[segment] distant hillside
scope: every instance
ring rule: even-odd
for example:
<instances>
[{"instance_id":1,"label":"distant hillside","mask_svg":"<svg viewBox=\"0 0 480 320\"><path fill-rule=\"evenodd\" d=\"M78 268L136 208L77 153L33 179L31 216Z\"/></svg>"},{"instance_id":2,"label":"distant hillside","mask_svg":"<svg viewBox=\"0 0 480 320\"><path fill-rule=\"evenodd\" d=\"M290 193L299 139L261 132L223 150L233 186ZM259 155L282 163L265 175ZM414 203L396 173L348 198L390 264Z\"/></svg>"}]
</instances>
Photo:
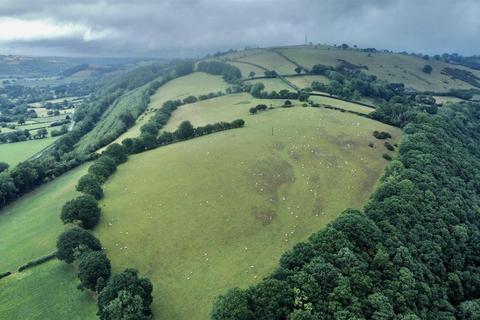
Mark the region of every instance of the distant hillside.
<instances>
[{"instance_id":1,"label":"distant hillside","mask_svg":"<svg viewBox=\"0 0 480 320\"><path fill-rule=\"evenodd\" d=\"M64 76L69 76L85 69L100 71L138 66L145 62L152 61L156 59L136 58L89 58L67 57L34 57L14 55L0 55L0 77L10 78L13 77L27 77Z\"/></svg>"},{"instance_id":2,"label":"distant hillside","mask_svg":"<svg viewBox=\"0 0 480 320\"><path fill-rule=\"evenodd\" d=\"M300 67L308 70L317 64L329 66L342 66L349 69L359 69L368 74L374 75L379 79L393 83L403 83L406 87L420 91L426 91L445 92L451 89L480 89L480 84L474 82L480 80L480 71L458 64L447 63L439 58L424 58L412 55L379 51L372 49L345 48L319 45L280 47L260 49L251 49L235 52L229 52L214 59L225 60L240 68L245 79L253 71L256 76L262 76L265 69L274 70L281 75L296 75L295 68ZM423 69L427 65L431 66L431 70Z\"/></svg>"}]
</instances>

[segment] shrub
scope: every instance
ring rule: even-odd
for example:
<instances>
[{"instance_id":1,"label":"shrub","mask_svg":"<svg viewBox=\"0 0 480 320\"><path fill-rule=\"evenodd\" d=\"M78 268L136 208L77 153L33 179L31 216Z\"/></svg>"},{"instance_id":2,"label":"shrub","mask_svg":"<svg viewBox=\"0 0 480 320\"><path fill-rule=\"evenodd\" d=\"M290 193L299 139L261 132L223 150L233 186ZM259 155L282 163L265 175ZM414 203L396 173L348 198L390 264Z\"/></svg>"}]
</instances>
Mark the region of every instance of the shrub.
<instances>
[{"instance_id":1,"label":"shrub","mask_svg":"<svg viewBox=\"0 0 480 320\"><path fill-rule=\"evenodd\" d=\"M389 161L393 160L392 159L391 155L390 155L386 153L385 152L382 156L383 158Z\"/></svg>"},{"instance_id":2,"label":"shrub","mask_svg":"<svg viewBox=\"0 0 480 320\"><path fill-rule=\"evenodd\" d=\"M433 68L431 65L426 64L422 69L423 72L429 74L432 72Z\"/></svg>"},{"instance_id":3,"label":"shrub","mask_svg":"<svg viewBox=\"0 0 480 320\"><path fill-rule=\"evenodd\" d=\"M287 108L292 107L293 105L291 101L290 100L286 100L283 105L282 107Z\"/></svg>"},{"instance_id":4,"label":"shrub","mask_svg":"<svg viewBox=\"0 0 480 320\"><path fill-rule=\"evenodd\" d=\"M82 252L91 251L97 251L101 250L101 246L100 241L87 231L83 229L78 227L73 228L68 230L61 234L57 240L57 256L59 260L63 260L67 263L72 263Z\"/></svg>"},{"instance_id":5,"label":"shrub","mask_svg":"<svg viewBox=\"0 0 480 320\"><path fill-rule=\"evenodd\" d=\"M390 144L390 143L386 141L384 144L385 148L390 151L394 151L394 146Z\"/></svg>"},{"instance_id":6,"label":"shrub","mask_svg":"<svg viewBox=\"0 0 480 320\"><path fill-rule=\"evenodd\" d=\"M100 209L97 202L93 196L87 194L66 202L62 209L61 216L63 223L71 223L76 221L80 221L82 227L87 229L91 229L98 223L100 216Z\"/></svg>"},{"instance_id":7,"label":"shrub","mask_svg":"<svg viewBox=\"0 0 480 320\"><path fill-rule=\"evenodd\" d=\"M387 132L383 131L379 132L380 131L374 131L373 134L374 137L378 139L383 140L389 138L391 138L391 134Z\"/></svg>"}]
</instances>

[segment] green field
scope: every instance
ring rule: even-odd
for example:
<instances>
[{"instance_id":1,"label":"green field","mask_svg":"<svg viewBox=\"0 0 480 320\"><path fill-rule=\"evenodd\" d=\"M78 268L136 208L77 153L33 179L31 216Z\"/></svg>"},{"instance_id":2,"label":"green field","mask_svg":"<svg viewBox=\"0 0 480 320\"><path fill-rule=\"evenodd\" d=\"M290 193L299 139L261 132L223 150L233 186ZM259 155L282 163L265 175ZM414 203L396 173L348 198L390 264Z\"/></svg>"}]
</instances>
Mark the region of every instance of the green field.
<instances>
[{"instance_id":1,"label":"green field","mask_svg":"<svg viewBox=\"0 0 480 320\"><path fill-rule=\"evenodd\" d=\"M418 90L446 91L452 88L467 89L472 87L468 84L458 80L454 80L447 76L441 74L441 70L445 67L453 65L432 59L426 60L412 56L379 52L375 53L370 53L353 50L343 50L332 47L324 46L306 46L301 47L283 48L280 51L294 61L307 68L311 68L314 64L322 64L334 66L338 63L338 59L342 59L354 64L368 66L368 70L363 70L364 72L375 75L381 79L391 82L401 82ZM433 68L432 74L426 74L421 70L425 64L430 64ZM464 67L455 65L454 68L469 69ZM480 72L468 69L475 74L480 75ZM256 59L252 55L251 62Z\"/></svg>"},{"instance_id":2,"label":"green field","mask_svg":"<svg viewBox=\"0 0 480 320\"><path fill-rule=\"evenodd\" d=\"M295 70L296 66L282 57L278 54L270 50L264 50L245 51L246 56L241 57L237 60L257 64L269 70L274 70L281 74L295 74ZM226 56L230 58L230 54Z\"/></svg>"},{"instance_id":3,"label":"green field","mask_svg":"<svg viewBox=\"0 0 480 320\"><path fill-rule=\"evenodd\" d=\"M330 81L327 77L319 75L306 75L302 76L299 76L287 77L288 82L289 81L298 87L302 89L302 88L306 88L310 87L313 81L315 81L326 84Z\"/></svg>"},{"instance_id":4,"label":"green field","mask_svg":"<svg viewBox=\"0 0 480 320\"><path fill-rule=\"evenodd\" d=\"M89 164L85 164L36 189L22 197L7 207L1 210L0 215L0 258L0 272L13 271L23 264L32 260L48 254L54 251L57 236L61 233L64 227L60 217L61 208L65 202L73 198L78 194L75 190L75 186L79 178L86 173Z\"/></svg>"},{"instance_id":5,"label":"green field","mask_svg":"<svg viewBox=\"0 0 480 320\"><path fill-rule=\"evenodd\" d=\"M314 102L316 103L334 106L340 108L347 110L361 113L366 114L373 112L375 110L374 108L370 108L362 105L333 98L321 96L311 96L310 95L309 100Z\"/></svg>"},{"instance_id":6,"label":"green field","mask_svg":"<svg viewBox=\"0 0 480 320\"><path fill-rule=\"evenodd\" d=\"M252 65L247 64L243 63L237 62L228 61L228 63L240 69L240 70L242 74L242 78L248 78L251 71L255 73L255 76L263 76L264 74L264 70Z\"/></svg>"},{"instance_id":7,"label":"green field","mask_svg":"<svg viewBox=\"0 0 480 320\"><path fill-rule=\"evenodd\" d=\"M66 319L76 319L81 320L98 319L95 315L96 311L96 306L92 297L87 293L76 288L79 283L73 268L57 260L53 260L44 264L20 273L14 274L6 278L0 280L0 319L6 319L51 320Z\"/></svg>"},{"instance_id":8,"label":"green field","mask_svg":"<svg viewBox=\"0 0 480 320\"><path fill-rule=\"evenodd\" d=\"M272 91L276 91L278 92L281 90L295 91L293 88L280 79L278 78L270 78L266 79L262 79L245 81L247 83L254 84L259 82L264 84L265 88L264 90L268 92Z\"/></svg>"},{"instance_id":9,"label":"green field","mask_svg":"<svg viewBox=\"0 0 480 320\"><path fill-rule=\"evenodd\" d=\"M14 166L19 163L28 159L45 148L52 144L59 137L49 137L43 139L23 141L23 142L0 144L0 161L8 163L10 166Z\"/></svg>"},{"instance_id":10,"label":"green field","mask_svg":"<svg viewBox=\"0 0 480 320\"><path fill-rule=\"evenodd\" d=\"M105 185L105 198L102 202L102 221L95 231L106 248L115 270L119 271L128 266L137 268L154 282L154 311L157 319L207 319L213 298L233 286L245 287L257 282L275 268L281 254L295 243L304 240L313 232L324 226L347 207L361 208L370 195L387 162L381 157L385 150L383 142L372 138L372 130L388 130L394 137L392 143L399 141L400 130L356 115L320 108L279 108L248 116L248 109L259 102L244 93L201 102L208 105L194 104L178 108L166 130L173 129L180 121L188 119L197 125L241 117L246 120L246 128L223 132L160 148L131 157ZM369 142L374 143L374 148L367 147Z\"/></svg>"},{"instance_id":11,"label":"green field","mask_svg":"<svg viewBox=\"0 0 480 320\"><path fill-rule=\"evenodd\" d=\"M137 120L136 124L126 132L116 139L116 142L120 142L127 138L133 138L139 136L141 126L148 122L154 111L162 106L165 101L170 100L183 99L191 95L196 96L220 91L225 92L225 89L230 86L219 76L215 76L201 72L194 72L194 73L175 79L160 87L155 94L151 97L151 101L147 109Z\"/></svg>"}]
</instances>

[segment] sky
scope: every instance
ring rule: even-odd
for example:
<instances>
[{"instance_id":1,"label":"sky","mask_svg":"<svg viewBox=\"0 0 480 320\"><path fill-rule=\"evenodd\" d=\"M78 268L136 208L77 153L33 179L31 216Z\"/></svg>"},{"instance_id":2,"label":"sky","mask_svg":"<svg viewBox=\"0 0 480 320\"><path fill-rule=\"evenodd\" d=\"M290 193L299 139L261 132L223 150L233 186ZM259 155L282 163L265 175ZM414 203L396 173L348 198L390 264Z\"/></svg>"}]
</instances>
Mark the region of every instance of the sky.
<instances>
[{"instance_id":1,"label":"sky","mask_svg":"<svg viewBox=\"0 0 480 320\"><path fill-rule=\"evenodd\" d=\"M11 0L0 0L0 54L49 55L64 56L189 57L231 48L256 47L303 44L306 36L309 43L338 44L345 43L362 47L431 54L449 52L456 52L465 55L480 54L480 0L240 0Z\"/></svg>"}]
</instances>

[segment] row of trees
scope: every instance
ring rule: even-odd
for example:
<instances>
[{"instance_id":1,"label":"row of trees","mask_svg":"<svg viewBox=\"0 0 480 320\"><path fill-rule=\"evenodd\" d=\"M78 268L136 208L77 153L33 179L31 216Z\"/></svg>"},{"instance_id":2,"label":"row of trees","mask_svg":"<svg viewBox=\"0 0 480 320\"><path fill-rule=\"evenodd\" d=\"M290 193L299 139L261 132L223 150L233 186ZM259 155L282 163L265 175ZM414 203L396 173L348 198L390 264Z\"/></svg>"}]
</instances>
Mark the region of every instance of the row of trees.
<instances>
[{"instance_id":1,"label":"row of trees","mask_svg":"<svg viewBox=\"0 0 480 320\"><path fill-rule=\"evenodd\" d=\"M212 319L303 319L389 319L393 320L436 319L477 320L480 313L480 221L477 209L480 205L480 104L459 104L431 114L411 99L400 97L406 99L402 109L391 112L380 111L387 122L402 124L406 136L399 148L398 158L389 163L380 186L362 212L349 209L323 230L312 235L307 242L300 243L282 256L278 269L260 283L245 290L233 289L216 299L212 312Z\"/></svg>"},{"instance_id":2,"label":"row of trees","mask_svg":"<svg viewBox=\"0 0 480 320\"><path fill-rule=\"evenodd\" d=\"M197 66L198 71L204 72L215 75L221 75L226 82L233 83L237 80L241 79L242 75L240 69L230 64L222 62L216 61L201 61Z\"/></svg>"},{"instance_id":3,"label":"row of trees","mask_svg":"<svg viewBox=\"0 0 480 320\"><path fill-rule=\"evenodd\" d=\"M188 121L183 121L175 132L163 132L159 135L150 133L142 134L137 138L128 138L121 142L127 149L130 154L142 152L173 143L198 137L216 132L243 127L245 123L243 119L238 119L231 122L222 122L195 127Z\"/></svg>"},{"instance_id":4,"label":"row of trees","mask_svg":"<svg viewBox=\"0 0 480 320\"><path fill-rule=\"evenodd\" d=\"M147 278L139 278L136 270L128 269L118 274L111 276L111 266L110 261L103 250L100 241L87 230L95 227L100 218L101 210L97 202L103 195L101 184L105 182L108 177L116 171L116 166L128 160L126 148L118 144L111 144L102 154L88 169L88 174L80 178L77 185L77 190L85 194L65 203L62 209L61 218L64 223L74 225L59 236L57 240L57 258L69 264L76 263L80 284L79 289L93 291L97 293L98 314L101 320L128 319L152 319L151 307L153 286Z\"/></svg>"}]
</instances>

